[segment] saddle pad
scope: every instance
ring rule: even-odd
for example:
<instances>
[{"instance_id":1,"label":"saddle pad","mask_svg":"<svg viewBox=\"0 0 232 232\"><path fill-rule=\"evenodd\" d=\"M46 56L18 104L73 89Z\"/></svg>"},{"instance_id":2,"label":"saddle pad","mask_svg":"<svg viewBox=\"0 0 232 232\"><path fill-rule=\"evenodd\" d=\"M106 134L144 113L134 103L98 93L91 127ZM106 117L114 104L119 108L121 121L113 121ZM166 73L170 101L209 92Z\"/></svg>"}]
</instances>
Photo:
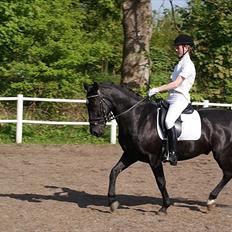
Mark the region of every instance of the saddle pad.
<instances>
[{"instance_id":1,"label":"saddle pad","mask_svg":"<svg viewBox=\"0 0 232 232\"><path fill-rule=\"evenodd\" d=\"M201 136L201 120L199 114L195 109L194 112L191 114L181 114L182 126L182 130L180 136L176 139L180 141L185 140L198 140ZM163 140L164 140L164 136L162 131L160 127L158 117L159 119L159 109L157 112L157 129L159 137Z\"/></svg>"}]
</instances>

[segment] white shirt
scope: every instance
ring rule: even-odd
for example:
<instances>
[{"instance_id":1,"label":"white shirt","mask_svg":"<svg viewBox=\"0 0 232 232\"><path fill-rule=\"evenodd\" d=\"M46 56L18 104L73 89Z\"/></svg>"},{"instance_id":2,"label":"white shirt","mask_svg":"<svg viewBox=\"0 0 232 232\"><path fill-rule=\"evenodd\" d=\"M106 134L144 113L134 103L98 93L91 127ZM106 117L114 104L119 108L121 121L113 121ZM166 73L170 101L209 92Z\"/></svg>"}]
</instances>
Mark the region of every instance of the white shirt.
<instances>
[{"instance_id":1,"label":"white shirt","mask_svg":"<svg viewBox=\"0 0 232 232\"><path fill-rule=\"evenodd\" d=\"M173 90L182 93L186 98L189 102L190 100L190 96L189 92L195 80L196 72L195 67L193 63L190 58L189 53L186 53L181 59L175 67L173 72L171 76L171 80L174 81L175 81L178 76L180 76L184 78L183 82L176 88Z\"/></svg>"}]
</instances>

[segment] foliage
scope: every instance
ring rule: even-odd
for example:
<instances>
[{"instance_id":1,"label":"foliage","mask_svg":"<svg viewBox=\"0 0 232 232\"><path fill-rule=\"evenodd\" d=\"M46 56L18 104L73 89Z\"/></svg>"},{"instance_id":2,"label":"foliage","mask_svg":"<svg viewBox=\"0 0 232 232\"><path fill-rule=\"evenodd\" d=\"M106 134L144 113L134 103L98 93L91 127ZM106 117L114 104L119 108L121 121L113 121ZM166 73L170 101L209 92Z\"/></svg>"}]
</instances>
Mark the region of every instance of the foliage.
<instances>
[{"instance_id":1,"label":"foliage","mask_svg":"<svg viewBox=\"0 0 232 232\"><path fill-rule=\"evenodd\" d=\"M195 61L197 69L197 92L201 93L202 98L206 98L212 101L225 102L231 102L232 100L232 51L232 30L231 26L232 22L232 1L222 0L215 1L209 0L199 1L192 0L189 4L189 11L184 13L185 21L183 25L183 30L190 32L194 36L196 43Z\"/></svg>"},{"instance_id":2,"label":"foliage","mask_svg":"<svg viewBox=\"0 0 232 232\"><path fill-rule=\"evenodd\" d=\"M0 95L13 96L20 93L28 96L70 98L79 97L83 94L82 85L83 81L90 81L92 72L99 72L111 69L117 72L120 65L120 52L114 52L120 49L120 40L115 40L120 34L122 30L120 24L120 12L117 5L113 4L114 1L62 0L27 0L15 1L2 1L0 7L0 19L2 23L0 27L0 47L1 51L0 58Z\"/></svg>"}]
</instances>

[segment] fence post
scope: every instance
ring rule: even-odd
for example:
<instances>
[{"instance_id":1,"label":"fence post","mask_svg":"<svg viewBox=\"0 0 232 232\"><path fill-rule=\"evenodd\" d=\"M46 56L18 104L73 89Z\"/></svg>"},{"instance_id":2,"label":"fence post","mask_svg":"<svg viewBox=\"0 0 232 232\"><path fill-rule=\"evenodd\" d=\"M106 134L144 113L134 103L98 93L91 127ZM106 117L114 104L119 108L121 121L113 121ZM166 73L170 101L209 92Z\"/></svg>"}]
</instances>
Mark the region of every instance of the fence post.
<instances>
[{"instance_id":1,"label":"fence post","mask_svg":"<svg viewBox=\"0 0 232 232\"><path fill-rule=\"evenodd\" d=\"M117 132L117 124L116 120L112 120L111 123L111 139L110 140L111 144L116 144Z\"/></svg>"},{"instance_id":2,"label":"fence post","mask_svg":"<svg viewBox=\"0 0 232 232\"><path fill-rule=\"evenodd\" d=\"M22 139L23 123L23 96L22 94L18 94L17 97L18 97L17 104L17 117L16 134L16 143L18 144L22 143Z\"/></svg>"},{"instance_id":3,"label":"fence post","mask_svg":"<svg viewBox=\"0 0 232 232\"><path fill-rule=\"evenodd\" d=\"M205 108L209 107L209 100L204 100L203 103L203 108Z\"/></svg>"}]
</instances>

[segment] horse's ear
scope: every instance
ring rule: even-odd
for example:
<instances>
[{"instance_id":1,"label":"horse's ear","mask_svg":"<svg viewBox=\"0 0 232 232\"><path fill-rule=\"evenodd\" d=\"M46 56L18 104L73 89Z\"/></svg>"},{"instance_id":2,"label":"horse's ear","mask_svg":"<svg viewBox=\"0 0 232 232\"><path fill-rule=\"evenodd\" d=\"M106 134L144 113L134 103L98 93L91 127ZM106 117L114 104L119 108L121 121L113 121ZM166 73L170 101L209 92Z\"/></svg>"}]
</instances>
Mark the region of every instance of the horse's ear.
<instances>
[{"instance_id":1,"label":"horse's ear","mask_svg":"<svg viewBox=\"0 0 232 232\"><path fill-rule=\"evenodd\" d=\"M89 84L85 83L83 85L85 90L88 91L89 89Z\"/></svg>"},{"instance_id":2,"label":"horse's ear","mask_svg":"<svg viewBox=\"0 0 232 232\"><path fill-rule=\"evenodd\" d=\"M99 86L97 82L94 82L93 85L90 85L86 83L83 84L84 88L86 91L87 92L91 91L89 90L93 90L97 91L99 88Z\"/></svg>"},{"instance_id":3,"label":"horse's ear","mask_svg":"<svg viewBox=\"0 0 232 232\"><path fill-rule=\"evenodd\" d=\"M99 86L97 82L94 82L93 85L93 89L98 90L99 88Z\"/></svg>"}]
</instances>

